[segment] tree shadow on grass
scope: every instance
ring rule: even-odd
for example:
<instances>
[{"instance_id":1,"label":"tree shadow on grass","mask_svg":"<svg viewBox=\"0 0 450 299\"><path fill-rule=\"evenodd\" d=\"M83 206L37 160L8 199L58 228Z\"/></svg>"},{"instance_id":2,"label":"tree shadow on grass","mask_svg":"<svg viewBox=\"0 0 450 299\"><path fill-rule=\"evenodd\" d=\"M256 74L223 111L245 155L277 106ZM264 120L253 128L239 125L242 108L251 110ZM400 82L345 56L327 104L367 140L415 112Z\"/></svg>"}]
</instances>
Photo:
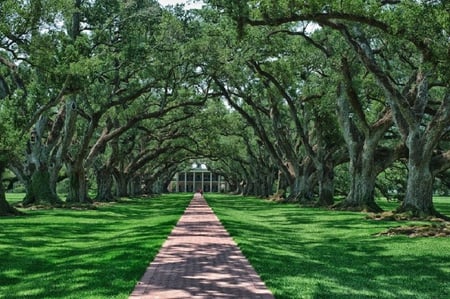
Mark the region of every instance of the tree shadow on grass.
<instances>
[{"instance_id":1,"label":"tree shadow on grass","mask_svg":"<svg viewBox=\"0 0 450 299\"><path fill-rule=\"evenodd\" d=\"M302 209L292 205L279 206L253 201L254 208L248 209L249 217L237 219L232 209L239 210L242 202L238 198L227 200L209 200L224 225L237 242L243 252L278 299L309 298L450 298L450 245L447 239L412 239L404 237L386 238L374 238L371 234L393 224L377 223L365 220L363 215L355 213L328 211L313 209Z\"/></svg>"},{"instance_id":2,"label":"tree shadow on grass","mask_svg":"<svg viewBox=\"0 0 450 299\"><path fill-rule=\"evenodd\" d=\"M31 212L28 217L0 220L0 234L2 241L0 245L1 258L0 269L0 298L126 298L153 258L190 201L189 197L174 199L152 199L148 202L138 201L104 207L93 211L52 210Z\"/></svg>"}]
</instances>

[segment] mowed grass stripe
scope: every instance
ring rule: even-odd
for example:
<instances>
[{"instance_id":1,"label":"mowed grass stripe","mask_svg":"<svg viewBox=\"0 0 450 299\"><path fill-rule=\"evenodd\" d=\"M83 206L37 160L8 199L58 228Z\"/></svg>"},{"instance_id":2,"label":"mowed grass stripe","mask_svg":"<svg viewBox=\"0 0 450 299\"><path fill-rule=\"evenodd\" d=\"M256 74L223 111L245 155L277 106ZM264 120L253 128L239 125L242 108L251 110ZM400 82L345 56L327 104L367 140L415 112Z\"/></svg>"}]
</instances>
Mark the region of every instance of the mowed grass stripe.
<instances>
[{"instance_id":1,"label":"mowed grass stripe","mask_svg":"<svg viewBox=\"0 0 450 299\"><path fill-rule=\"evenodd\" d=\"M216 195L207 195L208 202L248 259L274 294L277 299L316 298L450 298L450 238L410 238L405 236L385 237L377 237L373 235L391 227L412 224L418 222L392 222L367 220L364 213L330 211L316 208L303 208L293 204L280 204L260 199L236 196ZM435 200L437 209L445 214L450 215L450 198L440 198ZM382 203L384 209L395 208L396 203Z\"/></svg>"},{"instance_id":2,"label":"mowed grass stripe","mask_svg":"<svg viewBox=\"0 0 450 299\"><path fill-rule=\"evenodd\" d=\"M178 194L144 199L125 199L120 202L101 206L94 210L49 209L45 210L26 211L27 216L0 218L0 298L127 298L144 272L148 264L152 260L191 200L193 194Z\"/></svg>"}]
</instances>

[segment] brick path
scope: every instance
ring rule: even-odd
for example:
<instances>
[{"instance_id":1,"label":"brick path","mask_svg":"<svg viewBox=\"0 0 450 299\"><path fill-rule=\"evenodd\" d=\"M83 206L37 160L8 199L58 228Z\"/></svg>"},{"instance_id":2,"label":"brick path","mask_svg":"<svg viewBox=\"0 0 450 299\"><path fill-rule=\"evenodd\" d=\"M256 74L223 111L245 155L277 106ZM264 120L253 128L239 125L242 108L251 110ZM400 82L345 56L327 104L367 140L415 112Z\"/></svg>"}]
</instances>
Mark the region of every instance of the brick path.
<instances>
[{"instance_id":1,"label":"brick path","mask_svg":"<svg viewBox=\"0 0 450 299\"><path fill-rule=\"evenodd\" d=\"M129 298L166 299L184 298L205 299L232 298L247 299L270 299L274 298L236 245L206 202L200 194L195 194L193 200L164 244L153 262L149 266Z\"/></svg>"}]
</instances>

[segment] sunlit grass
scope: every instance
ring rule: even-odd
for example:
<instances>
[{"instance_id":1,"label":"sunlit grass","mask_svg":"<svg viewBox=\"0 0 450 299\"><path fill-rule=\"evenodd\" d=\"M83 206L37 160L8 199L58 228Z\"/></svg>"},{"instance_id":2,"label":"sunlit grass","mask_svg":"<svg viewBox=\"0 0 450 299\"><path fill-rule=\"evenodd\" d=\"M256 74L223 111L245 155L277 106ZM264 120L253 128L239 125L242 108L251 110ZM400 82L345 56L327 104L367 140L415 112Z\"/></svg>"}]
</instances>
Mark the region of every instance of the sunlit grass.
<instances>
[{"instance_id":1,"label":"sunlit grass","mask_svg":"<svg viewBox=\"0 0 450 299\"><path fill-rule=\"evenodd\" d=\"M367 220L362 213L328 211L314 208L304 208L291 204L279 204L254 198L206 194L208 201L258 272L277 298L450 298L450 238L373 237L373 235L390 227L409 223L384 222ZM148 264L153 258L189 202L192 194L183 194L147 199L129 199L118 203L102 206L95 210L72 210L64 209L42 210L26 210L27 216L0 218L0 298L127 298ZM435 202L436 208L442 213L450 215L450 198L438 198ZM384 209L394 209L399 203L380 201ZM7 196L10 202L19 202L23 195Z\"/></svg>"},{"instance_id":2,"label":"sunlit grass","mask_svg":"<svg viewBox=\"0 0 450 299\"><path fill-rule=\"evenodd\" d=\"M14 217L0 218L0 298L127 298L183 212L193 195L182 194L143 199L130 199L117 203L101 206L94 210L73 210L67 209L27 210L25 217ZM15 196L8 195L8 200L15 201Z\"/></svg>"},{"instance_id":3,"label":"sunlit grass","mask_svg":"<svg viewBox=\"0 0 450 299\"><path fill-rule=\"evenodd\" d=\"M384 222L365 219L365 214L361 213L329 211L315 208L303 208L293 204L280 204L259 199L220 195L207 195L207 199L213 209L277 299L311 298L450 298L450 238L411 238L403 236L387 237L375 237L374 235L390 227L409 224L406 222ZM440 198L436 200L436 208L442 213L450 215L450 199ZM398 203L379 202L385 209L394 209Z\"/></svg>"},{"instance_id":4,"label":"sunlit grass","mask_svg":"<svg viewBox=\"0 0 450 299\"><path fill-rule=\"evenodd\" d=\"M8 193L7 196L7 200L9 204L13 205L20 202L24 199L25 195L25 193Z\"/></svg>"}]
</instances>

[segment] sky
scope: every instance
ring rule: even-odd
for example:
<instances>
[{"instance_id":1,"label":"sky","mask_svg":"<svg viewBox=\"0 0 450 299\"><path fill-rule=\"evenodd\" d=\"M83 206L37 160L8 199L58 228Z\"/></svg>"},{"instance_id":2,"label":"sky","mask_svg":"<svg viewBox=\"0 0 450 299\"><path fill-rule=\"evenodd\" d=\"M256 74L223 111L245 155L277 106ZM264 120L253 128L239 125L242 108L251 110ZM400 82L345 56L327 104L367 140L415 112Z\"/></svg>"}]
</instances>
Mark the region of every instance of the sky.
<instances>
[{"instance_id":1,"label":"sky","mask_svg":"<svg viewBox=\"0 0 450 299\"><path fill-rule=\"evenodd\" d=\"M185 4L186 8L201 8L202 4L202 2L201 1L185 0L158 0L159 3L164 6L169 5L181 4Z\"/></svg>"}]
</instances>

